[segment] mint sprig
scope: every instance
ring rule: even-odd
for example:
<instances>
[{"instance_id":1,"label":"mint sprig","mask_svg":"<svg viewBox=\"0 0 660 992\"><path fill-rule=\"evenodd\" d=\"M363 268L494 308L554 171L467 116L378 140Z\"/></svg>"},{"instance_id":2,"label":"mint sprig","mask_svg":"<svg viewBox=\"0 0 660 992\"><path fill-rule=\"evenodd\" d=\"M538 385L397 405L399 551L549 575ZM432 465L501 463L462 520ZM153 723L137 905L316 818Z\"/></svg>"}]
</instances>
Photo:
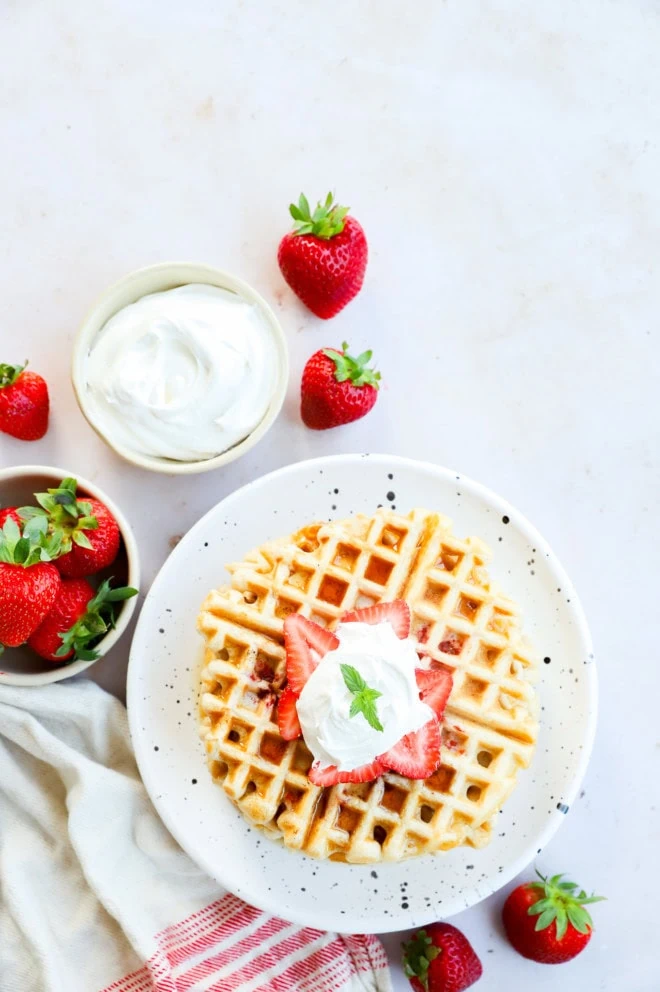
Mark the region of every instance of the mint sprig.
<instances>
[{"instance_id":1,"label":"mint sprig","mask_svg":"<svg viewBox=\"0 0 660 992\"><path fill-rule=\"evenodd\" d=\"M361 713L372 728L382 733L384 729L378 717L376 706L376 700L381 697L382 693L368 686L358 671L352 666L341 663L340 668L346 686L353 696L349 714L350 719Z\"/></svg>"}]
</instances>

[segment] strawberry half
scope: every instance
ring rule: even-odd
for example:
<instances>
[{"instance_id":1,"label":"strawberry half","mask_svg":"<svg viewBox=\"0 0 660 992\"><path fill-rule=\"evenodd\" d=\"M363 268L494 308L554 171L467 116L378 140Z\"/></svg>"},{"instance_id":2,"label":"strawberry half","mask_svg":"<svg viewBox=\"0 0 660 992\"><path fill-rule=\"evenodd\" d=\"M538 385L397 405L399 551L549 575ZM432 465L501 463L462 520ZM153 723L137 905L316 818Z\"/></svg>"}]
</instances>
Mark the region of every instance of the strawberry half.
<instances>
[{"instance_id":1,"label":"strawberry half","mask_svg":"<svg viewBox=\"0 0 660 992\"><path fill-rule=\"evenodd\" d=\"M309 768L308 776L311 782L318 786L329 787L341 783L362 783L372 781L380 776L386 770L378 758L371 763L349 771L340 771L334 766L320 767L317 761Z\"/></svg>"},{"instance_id":2,"label":"strawberry half","mask_svg":"<svg viewBox=\"0 0 660 992\"><path fill-rule=\"evenodd\" d=\"M441 720L450 694L453 686L453 678L451 674L443 669L416 669L415 674L418 687L420 691L420 698L432 709L439 720Z\"/></svg>"},{"instance_id":3,"label":"strawberry half","mask_svg":"<svg viewBox=\"0 0 660 992\"><path fill-rule=\"evenodd\" d=\"M279 697L277 708L277 717L279 732L282 738L287 741L296 739L302 736L302 731L297 712L297 707L298 695L290 688L286 688Z\"/></svg>"},{"instance_id":4,"label":"strawberry half","mask_svg":"<svg viewBox=\"0 0 660 992\"><path fill-rule=\"evenodd\" d=\"M406 777L413 779L424 779L431 775L438 765L440 760L440 747L441 741L439 723L435 716L417 731L407 734L387 752L377 758L382 765Z\"/></svg>"},{"instance_id":5,"label":"strawberry half","mask_svg":"<svg viewBox=\"0 0 660 992\"><path fill-rule=\"evenodd\" d=\"M397 636L401 639L407 638L410 632L411 616L408 604L403 600L397 600L387 603L380 603L361 609L348 612L341 618L341 622L362 622L367 624L374 625L385 622L390 622Z\"/></svg>"},{"instance_id":6,"label":"strawberry half","mask_svg":"<svg viewBox=\"0 0 660 992\"><path fill-rule=\"evenodd\" d=\"M49 397L47 385L44 379L36 373L25 371L28 362L21 366L13 366L6 364L0 364L0 430L21 440L31 441L40 439L47 432L49 413Z\"/></svg>"},{"instance_id":7,"label":"strawberry half","mask_svg":"<svg viewBox=\"0 0 660 992\"><path fill-rule=\"evenodd\" d=\"M318 663L313 651L321 658L329 651L338 647L339 641L335 634L297 613L288 615L284 622L284 632L287 678L289 685L298 696Z\"/></svg>"}]
</instances>

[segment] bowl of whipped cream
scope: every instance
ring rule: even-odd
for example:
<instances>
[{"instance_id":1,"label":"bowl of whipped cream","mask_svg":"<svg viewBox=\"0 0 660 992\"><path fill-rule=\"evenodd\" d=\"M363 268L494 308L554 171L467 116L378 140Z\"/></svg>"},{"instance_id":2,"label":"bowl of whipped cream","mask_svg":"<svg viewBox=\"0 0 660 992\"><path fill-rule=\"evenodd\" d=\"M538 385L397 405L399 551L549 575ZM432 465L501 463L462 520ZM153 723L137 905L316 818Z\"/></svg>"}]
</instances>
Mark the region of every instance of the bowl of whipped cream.
<instances>
[{"instance_id":1,"label":"bowl of whipped cream","mask_svg":"<svg viewBox=\"0 0 660 992\"><path fill-rule=\"evenodd\" d=\"M193 263L160 263L132 272L105 292L89 312L78 333L73 349L72 378L78 403L88 422L115 452L138 467L168 474L185 474L207 471L231 462L255 445L267 432L281 409L288 381L288 356L285 336L277 318L264 299L246 283L232 275L208 265Z\"/></svg>"}]
</instances>

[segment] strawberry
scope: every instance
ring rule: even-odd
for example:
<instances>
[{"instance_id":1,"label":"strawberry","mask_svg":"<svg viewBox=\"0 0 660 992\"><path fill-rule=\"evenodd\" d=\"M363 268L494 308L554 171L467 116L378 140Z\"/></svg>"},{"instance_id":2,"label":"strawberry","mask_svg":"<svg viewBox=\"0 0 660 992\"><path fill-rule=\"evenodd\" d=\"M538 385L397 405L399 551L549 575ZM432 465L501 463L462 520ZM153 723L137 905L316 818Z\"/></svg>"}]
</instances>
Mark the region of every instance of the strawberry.
<instances>
[{"instance_id":1,"label":"strawberry","mask_svg":"<svg viewBox=\"0 0 660 992\"><path fill-rule=\"evenodd\" d=\"M78 578L93 574L111 565L117 556L120 544L120 533L118 524L108 508L101 501L90 498L81 500L77 498L77 484L74 478L65 478L58 487L35 495L39 507L21 507L18 512L22 519L35 526L32 521L37 520L42 525L45 518L48 533L59 538L61 546L57 566L61 574L69 578Z\"/></svg>"},{"instance_id":2,"label":"strawberry","mask_svg":"<svg viewBox=\"0 0 660 992\"><path fill-rule=\"evenodd\" d=\"M410 633L411 617L409 606L404 600L396 600L388 603L380 603L361 609L348 612L341 618L341 622L360 622L373 625L385 622L390 622L397 636L401 639L406 639Z\"/></svg>"},{"instance_id":3,"label":"strawberry","mask_svg":"<svg viewBox=\"0 0 660 992\"><path fill-rule=\"evenodd\" d=\"M431 775L438 766L440 759L440 732L438 720L435 716L418 730L406 735L386 753L378 757L378 761L386 767L408 778L415 779L424 779Z\"/></svg>"},{"instance_id":4,"label":"strawberry","mask_svg":"<svg viewBox=\"0 0 660 992\"><path fill-rule=\"evenodd\" d=\"M336 648L340 643L334 634L299 614L293 613L284 620L284 633L287 677L289 685L295 693L299 694L318 663L318 656L323 657L327 652Z\"/></svg>"},{"instance_id":5,"label":"strawberry","mask_svg":"<svg viewBox=\"0 0 660 992\"><path fill-rule=\"evenodd\" d=\"M440 922L418 931L409 942L403 944L404 956L404 970L415 992L462 992L478 981L482 975L482 965L472 946L464 934L451 924Z\"/></svg>"},{"instance_id":6,"label":"strawberry","mask_svg":"<svg viewBox=\"0 0 660 992\"><path fill-rule=\"evenodd\" d=\"M373 352L367 351L354 358L348 354L348 344L344 342L341 350L325 348L314 353L304 367L301 384L301 417L307 427L316 430L328 429L354 421L366 415L375 404L378 394L380 373L368 367Z\"/></svg>"},{"instance_id":7,"label":"strawberry","mask_svg":"<svg viewBox=\"0 0 660 992\"><path fill-rule=\"evenodd\" d=\"M380 776L385 770L377 758L371 763L352 770L340 771L334 766L320 767L317 761L309 768L308 776L314 785L327 787L342 783L362 783L372 781Z\"/></svg>"},{"instance_id":8,"label":"strawberry","mask_svg":"<svg viewBox=\"0 0 660 992\"><path fill-rule=\"evenodd\" d=\"M13 366L6 364L0 364L0 430L18 439L29 441L41 439L47 431L49 412L49 397L47 385L44 379L35 373L25 371L28 362L21 366Z\"/></svg>"},{"instance_id":9,"label":"strawberry","mask_svg":"<svg viewBox=\"0 0 660 992\"><path fill-rule=\"evenodd\" d=\"M95 660L99 654L92 646L113 626L114 616L113 604L137 595L137 590L129 587L111 588L108 580L104 581L97 591L84 579L63 579L60 584L54 603L41 624L28 639L28 646L44 659L54 662L63 662L73 658L84 660Z\"/></svg>"},{"instance_id":10,"label":"strawberry","mask_svg":"<svg viewBox=\"0 0 660 992\"><path fill-rule=\"evenodd\" d=\"M22 527L22 522L15 507L7 507L0 510L0 527L1 529L7 519L12 519L19 527Z\"/></svg>"},{"instance_id":11,"label":"strawberry","mask_svg":"<svg viewBox=\"0 0 660 992\"><path fill-rule=\"evenodd\" d=\"M278 250L278 263L286 282L306 306L318 317L325 319L333 317L357 295L363 283L368 255L367 241L362 227L353 217L347 216L349 209L333 203L333 195L329 193L323 205L319 202L312 215L307 198L301 193L298 205L291 204L289 210L296 223L293 231L283 237Z\"/></svg>"},{"instance_id":12,"label":"strawberry","mask_svg":"<svg viewBox=\"0 0 660 992\"><path fill-rule=\"evenodd\" d=\"M302 736L302 731L298 717L297 708L298 695L291 688L287 687L279 697L277 709L277 719L279 731L283 739L288 740L293 740Z\"/></svg>"},{"instance_id":13,"label":"strawberry","mask_svg":"<svg viewBox=\"0 0 660 992\"><path fill-rule=\"evenodd\" d=\"M25 642L42 621L50 609L56 597L61 580L58 571L50 561L47 550L30 537L22 535L15 521L11 517L5 521L0 534L0 654L3 646L15 647Z\"/></svg>"},{"instance_id":14,"label":"strawberry","mask_svg":"<svg viewBox=\"0 0 660 992\"><path fill-rule=\"evenodd\" d=\"M589 913L583 906L603 899L595 895L589 896L573 882L562 881L562 874L547 878L537 873L540 881L521 884L510 893L504 905L502 913L505 930L510 943L523 956L540 963L553 964L563 963L573 958L583 950L591 938L593 924Z\"/></svg>"},{"instance_id":15,"label":"strawberry","mask_svg":"<svg viewBox=\"0 0 660 992\"><path fill-rule=\"evenodd\" d=\"M438 719L441 720L450 694L453 686L453 676L444 669L416 669L415 674L422 701L432 708Z\"/></svg>"}]
</instances>

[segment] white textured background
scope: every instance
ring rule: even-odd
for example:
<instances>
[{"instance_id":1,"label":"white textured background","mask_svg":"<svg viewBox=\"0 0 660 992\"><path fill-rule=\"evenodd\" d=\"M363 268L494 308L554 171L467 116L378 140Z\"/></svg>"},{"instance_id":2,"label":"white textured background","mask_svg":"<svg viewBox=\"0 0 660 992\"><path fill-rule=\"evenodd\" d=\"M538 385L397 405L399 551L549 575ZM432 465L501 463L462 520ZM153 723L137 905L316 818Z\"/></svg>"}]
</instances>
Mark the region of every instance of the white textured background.
<instances>
[{"instance_id":1,"label":"white textured background","mask_svg":"<svg viewBox=\"0 0 660 992\"><path fill-rule=\"evenodd\" d=\"M53 424L46 438L29 446L1 437L0 464L36 461L64 466L99 482L120 502L135 526L148 585L176 537L221 497L264 471L308 456L355 450L385 451L433 460L480 480L514 502L547 536L578 586L593 629L602 678L600 729L584 795L540 860L542 869L568 871L610 898L594 908L597 929L588 952L563 969L535 966L516 956L503 939L498 922L501 894L456 918L484 959L482 988L655 991L660 987L655 911L659 830L658 653L659 468L660 154L660 5L650 0L555 0L551 3L482 0L222 2L0 0L0 338L3 361L29 359L51 384ZM68 378L71 339L88 306L106 286L134 267L175 257L219 264L253 283L276 306L289 340L293 365L286 409L267 438L238 464L207 476L171 480L134 470L114 457L87 427L77 409ZM288 226L286 205L303 187L311 198L333 187L364 225L372 248L365 288L349 309L327 325L303 311L278 274L275 246ZM296 418L299 373L310 352L346 339L357 348L374 347L386 383L374 412L356 425L324 434L309 433ZM129 638L93 670L98 681L122 694ZM398 939L386 939L396 963ZM409 987L397 971L396 989Z\"/></svg>"}]
</instances>

